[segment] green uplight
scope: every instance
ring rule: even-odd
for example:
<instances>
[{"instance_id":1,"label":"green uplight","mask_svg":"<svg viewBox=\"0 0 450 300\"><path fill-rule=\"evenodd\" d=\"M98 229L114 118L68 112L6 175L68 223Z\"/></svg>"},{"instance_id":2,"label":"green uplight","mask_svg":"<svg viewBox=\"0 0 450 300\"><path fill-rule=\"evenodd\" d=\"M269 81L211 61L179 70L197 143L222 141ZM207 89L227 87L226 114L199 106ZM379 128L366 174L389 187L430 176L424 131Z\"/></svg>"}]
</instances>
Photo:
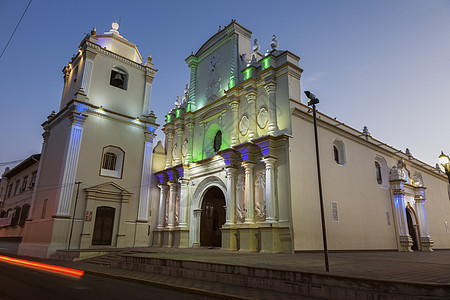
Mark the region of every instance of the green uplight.
<instances>
[{"instance_id":1,"label":"green uplight","mask_svg":"<svg viewBox=\"0 0 450 300\"><path fill-rule=\"evenodd\" d=\"M271 66L270 61L270 56L265 58L262 61L262 69L264 70Z\"/></svg>"},{"instance_id":2,"label":"green uplight","mask_svg":"<svg viewBox=\"0 0 450 300\"><path fill-rule=\"evenodd\" d=\"M171 114L168 114L166 115L167 123L169 123L171 122Z\"/></svg>"},{"instance_id":3,"label":"green uplight","mask_svg":"<svg viewBox=\"0 0 450 300\"><path fill-rule=\"evenodd\" d=\"M176 110L176 118L180 117L181 113L181 108L180 108Z\"/></svg>"},{"instance_id":4,"label":"green uplight","mask_svg":"<svg viewBox=\"0 0 450 300\"><path fill-rule=\"evenodd\" d=\"M251 68L247 68L244 72L244 80L245 80L249 79L252 75L252 70Z\"/></svg>"},{"instance_id":5,"label":"green uplight","mask_svg":"<svg viewBox=\"0 0 450 300\"><path fill-rule=\"evenodd\" d=\"M231 76L230 78L229 85L229 89L233 88L234 86L235 88L235 81L234 76Z\"/></svg>"},{"instance_id":6,"label":"green uplight","mask_svg":"<svg viewBox=\"0 0 450 300\"><path fill-rule=\"evenodd\" d=\"M191 110L191 103L188 103L187 107L186 108L186 112L190 112Z\"/></svg>"}]
</instances>

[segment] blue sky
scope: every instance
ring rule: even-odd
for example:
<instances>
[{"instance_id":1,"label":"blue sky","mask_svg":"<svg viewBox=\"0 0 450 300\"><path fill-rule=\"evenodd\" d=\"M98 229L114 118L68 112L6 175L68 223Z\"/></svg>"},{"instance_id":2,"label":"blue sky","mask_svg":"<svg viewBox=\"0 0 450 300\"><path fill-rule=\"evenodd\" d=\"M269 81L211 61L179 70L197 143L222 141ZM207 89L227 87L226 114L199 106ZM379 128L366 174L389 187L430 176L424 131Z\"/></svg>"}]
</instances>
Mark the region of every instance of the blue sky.
<instances>
[{"instance_id":1,"label":"blue sky","mask_svg":"<svg viewBox=\"0 0 450 300\"><path fill-rule=\"evenodd\" d=\"M216 1L56 1L34 0L0 62L0 125L1 129L0 162L22 159L41 151L42 129L40 125L53 110L58 110L63 86L62 67L68 63L86 33L96 26L98 32L109 31L112 21L120 21L120 35L137 44L143 58L150 54L158 71L153 86L151 104L161 125L164 121L164 114L173 106L176 96L182 96L184 87L189 80L189 70L184 60L191 52L195 52L209 37L217 32L219 25L227 26L232 18L253 32L253 38L258 38L262 51L268 49L272 34L277 34L280 49L287 49L301 57L300 65L304 70L301 81L302 91L311 89L320 99L319 110L359 130L367 125L372 136L398 149L409 148L414 157L434 166L441 150L450 154L450 1L441 0L353 1ZM4 48L29 0L0 0L0 52ZM161 132L156 140L163 138Z\"/></svg>"}]
</instances>

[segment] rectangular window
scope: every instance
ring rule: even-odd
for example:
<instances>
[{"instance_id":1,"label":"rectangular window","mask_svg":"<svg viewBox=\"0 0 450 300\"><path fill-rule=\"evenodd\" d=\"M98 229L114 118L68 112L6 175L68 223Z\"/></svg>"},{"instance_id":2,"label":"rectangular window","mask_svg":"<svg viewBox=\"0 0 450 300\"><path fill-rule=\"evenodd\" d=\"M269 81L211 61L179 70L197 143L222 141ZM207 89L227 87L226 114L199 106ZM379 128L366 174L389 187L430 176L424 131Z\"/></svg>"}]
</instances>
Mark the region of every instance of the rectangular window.
<instances>
[{"instance_id":1,"label":"rectangular window","mask_svg":"<svg viewBox=\"0 0 450 300\"><path fill-rule=\"evenodd\" d=\"M23 178L21 190L22 192L26 190L27 186L27 184L28 176L27 176Z\"/></svg>"},{"instance_id":2,"label":"rectangular window","mask_svg":"<svg viewBox=\"0 0 450 300\"><path fill-rule=\"evenodd\" d=\"M41 216L41 218L45 218L47 203L48 199L45 199L43 203L42 211Z\"/></svg>"},{"instance_id":3,"label":"rectangular window","mask_svg":"<svg viewBox=\"0 0 450 300\"><path fill-rule=\"evenodd\" d=\"M7 195L6 198L12 197L11 196L11 195L13 184L10 184L8 187Z\"/></svg>"},{"instance_id":4,"label":"rectangular window","mask_svg":"<svg viewBox=\"0 0 450 300\"><path fill-rule=\"evenodd\" d=\"M15 184L14 195L16 195L20 192L19 191L20 180L17 180Z\"/></svg>"},{"instance_id":5,"label":"rectangular window","mask_svg":"<svg viewBox=\"0 0 450 300\"><path fill-rule=\"evenodd\" d=\"M337 202L331 202L332 210L332 221L337 222L339 221L338 212L338 206Z\"/></svg>"},{"instance_id":6,"label":"rectangular window","mask_svg":"<svg viewBox=\"0 0 450 300\"><path fill-rule=\"evenodd\" d=\"M30 188L33 188L35 184L37 173L37 171L36 171L32 173L32 175L30 183Z\"/></svg>"}]
</instances>

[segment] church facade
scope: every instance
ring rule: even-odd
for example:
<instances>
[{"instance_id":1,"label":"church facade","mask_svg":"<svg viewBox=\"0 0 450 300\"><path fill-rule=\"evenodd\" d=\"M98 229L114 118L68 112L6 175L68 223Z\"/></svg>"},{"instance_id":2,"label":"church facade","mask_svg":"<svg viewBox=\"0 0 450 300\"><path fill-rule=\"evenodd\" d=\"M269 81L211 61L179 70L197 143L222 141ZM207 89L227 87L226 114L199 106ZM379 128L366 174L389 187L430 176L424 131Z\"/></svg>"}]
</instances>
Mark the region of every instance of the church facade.
<instances>
[{"instance_id":1,"label":"church facade","mask_svg":"<svg viewBox=\"0 0 450 300\"><path fill-rule=\"evenodd\" d=\"M95 249L137 247L219 247L224 250L245 252L290 253L322 249L322 240L313 121L310 109L301 98L301 75L300 58L289 51L280 49L275 35L263 51L249 30L232 20L229 25L221 29L185 60L191 72L184 95L167 114L163 130L165 138L154 147L153 142L158 125L150 106L151 89L156 72L150 56L144 62L136 46L119 34L119 24L113 23L110 31L98 35L95 29L81 41L78 51L64 68L64 88L59 111L51 113L42 125L44 130L42 152L4 174L0 187L0 237L15 234L20 255L49 257L61 249ZM318 112L318 139L329 250L373 250L428 251L450 248L448 181L441 171L372 137L366 127L360 131Z\"/></svg>"},{"instance_id":2,"label":"church facade","mask_svg":"<svg viewBox=\"0 0 450 300\"><path fill-rule=\"evenodd\" d=\"M260 46L257 40L251 41L251 32L234 21L210 38L195 54L191 54L186 60L191 72L185 95L166 116L165 132L165 149L160 145L155 148L154 173L157 180L153 186L152 210L159 213L152 221L154 246L175 247L220 247L224 250L251 252L287 253L322 249L322 238L313 125L313 118L309 107L301 101L300 79L303 71L299 66L299 57L291 52L279 50L275 35L263 55L259 53ZM319 112L318 117L318 130L326 224L328 233L328 246L330 250L367 250L430 251L434 248L450 248L450 238L448 223L450 208L447 180L441 171L414 158L409 152L403 153L373 138L366 128L360 132Z\"/></svg>"}]
</instances>

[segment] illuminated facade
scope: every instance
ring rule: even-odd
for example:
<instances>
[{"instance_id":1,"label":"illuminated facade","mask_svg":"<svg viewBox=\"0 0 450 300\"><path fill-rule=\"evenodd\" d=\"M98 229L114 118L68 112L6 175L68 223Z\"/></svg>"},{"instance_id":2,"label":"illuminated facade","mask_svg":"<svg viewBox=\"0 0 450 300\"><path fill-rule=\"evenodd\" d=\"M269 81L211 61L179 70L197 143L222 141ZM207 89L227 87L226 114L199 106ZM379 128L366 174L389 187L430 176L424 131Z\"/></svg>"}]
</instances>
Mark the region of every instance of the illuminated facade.
<instances>
[{"instance_id":1,"label":"illuminated facade","mask_svg":"<svg viewBox=\"0 0 450 300\"><path fill-rule=\"evenodd\" d=\"M151 209L156 212L151 219L153 245L169 247L220 247L225 250L237 250L247 252L290 252L322 249L322 243L312 116L307 106L301 102L299 57L288 51L278 50L278 41L274 35L265 54L259 54L260 47L257 40L252 41L250 31L233 21L229 25L210 38L196 53L189 56L186 61L191 71L189 84L182 99L177 99L175 106L166 116L165 132L165 149L160 145L156 148L153 169L158 183L153 185ZM450 237L447 223L450 215L450 204L447 193L447 180L440 171L371 137L366 127L362 133L319 112L318 128L329 250L342 250L386 249L404 251L450 248Z\"/></svg>"},{"instance_id":2,"label":"illuminated facade","mask_svg":"<svg viewBox=\"0 0 450 300\"><path fill-rule=\"evenodd\" d=\"M149 244L148 228L152 155L154 132L157 126L153 112L149 110L151 88L156 71L153 67L150 56L144 64L136 46L120 35L118 23L113 23L111 31L99 34L94 30L83 39L76 54L64 69L64 88L59 112L53 112L42 125L44 129L42 153L29 215L24 230L22 242L19 247L19 254L32 256L49 257L59 249L92 249L108 247L123 247L144 246Z\"/></svg>"}]
</instances>

